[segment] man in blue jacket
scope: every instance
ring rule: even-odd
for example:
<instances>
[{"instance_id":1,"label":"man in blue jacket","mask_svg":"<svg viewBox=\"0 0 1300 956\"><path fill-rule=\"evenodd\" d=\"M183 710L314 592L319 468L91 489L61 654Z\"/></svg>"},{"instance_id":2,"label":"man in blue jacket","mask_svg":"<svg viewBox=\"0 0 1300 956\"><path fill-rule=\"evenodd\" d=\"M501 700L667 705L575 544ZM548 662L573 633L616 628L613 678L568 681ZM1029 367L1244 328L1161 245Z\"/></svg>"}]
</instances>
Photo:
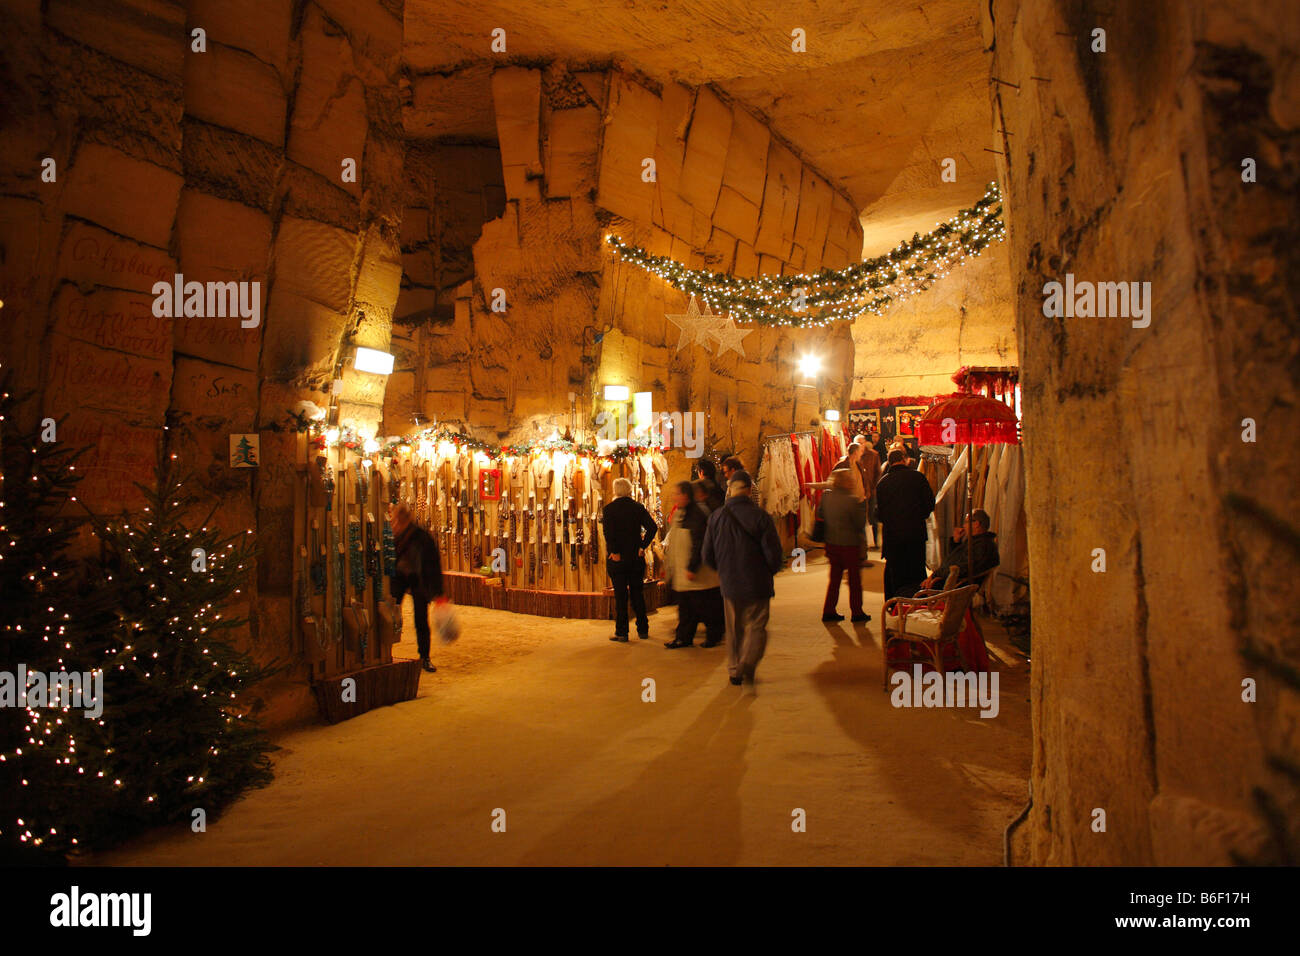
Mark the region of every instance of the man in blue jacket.
<instances>
[{"instance_id":1,"label":"man in blue jacket","mask_svg":"<svg viewBox=\"0 0 1300 956\"><path fill-rule=\"evenodd\" d=\"M747 472L739 470L731 474L727 486L728 496L723 507L710 514L702 550L702 560L717 569L723 598L728 650L728 666L731 684L752 687L757 664L765 651L770 600L774 596L773 577L782 567L783 555L780 539L770 516L758 507L751 496L752 480Z\"/></svg>"}]
</instances>

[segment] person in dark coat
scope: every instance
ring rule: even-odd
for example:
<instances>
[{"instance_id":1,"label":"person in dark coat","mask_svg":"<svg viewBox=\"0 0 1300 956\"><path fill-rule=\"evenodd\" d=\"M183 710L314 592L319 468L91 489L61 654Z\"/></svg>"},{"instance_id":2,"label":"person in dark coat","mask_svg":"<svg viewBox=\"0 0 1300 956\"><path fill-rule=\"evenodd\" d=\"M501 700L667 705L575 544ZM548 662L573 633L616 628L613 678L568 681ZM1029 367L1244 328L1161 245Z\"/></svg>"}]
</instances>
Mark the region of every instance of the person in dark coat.
<instances>
[{"instance_id":1,"label":"person in dark coat","mask_svg":"<svg viewBox=\"0 0 1300 956\"><path fill-rule=\"evenodd\" d=\"M723 505L724 499L716 485L711 483L704 479L697 479L690 482L694 501L706 518Z\"/></svg>"},{"instance_id":2,"label":"person in dark coat","mask_svg":"<svg viewBox=\"0 0 1300 956\"><path fill-rule=\"evenodd\" d=\"M855 463L831 473L831 489L822 496L817 511L823 522L825 551L830 564L830 571L822 618L823 622L841 622L845 617L836 612L840 581L847 575L850 612L854 623L866 623L871 617L863 611L860 566L866 547L865 523L867 502L855 495L851 469L857 467Z\"/></svg>"},{"instance_id":3,"label":"person in dark coat","mask_svg":"<svg viewBox=\"0 0 1300 956\"><path fill-rule=\"evenodd\" d=\"M887 471L877 484L878 512L883 531L882 556L885 561L884 582L885 598L913 595L927 577L925 558L927 536L926 519L935 509L935 496L925 475L908 467L906 453L898 448L890 452Z\"/></svg>"},{"instance_id":4,"label":"person in dark coat","mask_svg":"<svg viewBox=\"0 0 1300 956\"><path fill-rule=\"evenodd\" d=\"M703 482L679 482L675 490L673 515L666 549L665 562L669 584L677 597L678 623L673 641L666 643L666 647L673 649L693 646L695 634L701 621L706 625L705 648L712 648L722 643L725 628L723 604L716 570L703 562L701 554L707 523L707 512L693 498L694 486Z\"/></svg>"},{"instance_id":5,"label":"person in dark coat","mask_svg":"<svg viewBox=\"0 0 1300 956\"><path fill-rule=\"evenodd\" d=\"M645 507L631 498L632 484L628 479L619 477L613 483L615 498L603 508L602 522L607 554L607 570L614 589L616 612L615 634L610 641L628 642L629 620L628 606L630 601L640 639L647 639L649 627L643 590L646 567L645 552L659 530L657 525Z\"/></svg>"},{"instance_id":6,"label":"person in dark coat","mask_svg":"<svg viewBox=\"0 0 1300 956\"><path fill-rule=\"evenodd\" d=\"M701 555L704 562L717 569L720 581L727 635L730 682L734 685L747 684L752 689L756 667L765 650L770 601L774 594L773 577L781 569L784 557L779 536L771 517L756 504L752 497L752 481L746 471L736 470L728 481L728 497L724 506L709 516Z\"/></svg>"},{"instance_id":7,"label":"person in dark coat","mask_svg":"<svg viewBox=\"0 0 1300 956\"><path fill-rule=\"evenodd\" d=\"M702 483L706 490L706 497L707 511L710 513L722 505L725 497L717 478L717 468L710 459L702 458L696 465L698 476L697 482Z\"/></svg>"},{"instance_id":8,"label":"person in dark coat","mask_svg":"<svg viewBox=\"0 0 1300 956\"><path fill-rule=\"evenodd\" d=\"M443 585L440 556L436 542L430 534L413 520L407 503L398 503L393 507L391 519L395 535L394 541L396 557L394 573L390 579L390 592L399 608L408 591L412 597L418 650L423 670L435 673L436 667L430 663L430 642L429 603L443 595Z\"/></svg>"},{"instance_id":9,"label":"person in dark coat","mask_svg":"<svg viewBox=\"0 0 1300 956\"><path fill-rule=\"evenodd\" d=\"M854 437L854 443L863 445L863 452L857 463L863 482L865 492L867 496L867 521L874 531L877 520L877 503L875 491L880 475L881 458L869 441L862 434ZM864 559L862 567L872 567L872 562Z\"/></svg>"},{"instance_id":10,"label":"person in dark coat","mask_svg":"<svg viewBox=\"0 0 1300 956\"><path fill-rule=\"evenodd\" d=\"M889 449L882 433L873 431L870 438L871 447L877 452L878 460L882 466L887 463Z\"/></svg>"},{"instance_id":11,"label":"person in dark coat","mask_svg":"<svg viewBox=\"0 0 1300 956\"><path fill-rule=\"evenodd\" d=\"M943 586L951 566L959 567L957 586L964 586L1001 563L995 534L989 531L990 519L985 510L977 509L971 512L971 548L967 546L964 523L956 525L946 554L938 569L922 586L928 588Z\"/></svg>"}]
</instances>

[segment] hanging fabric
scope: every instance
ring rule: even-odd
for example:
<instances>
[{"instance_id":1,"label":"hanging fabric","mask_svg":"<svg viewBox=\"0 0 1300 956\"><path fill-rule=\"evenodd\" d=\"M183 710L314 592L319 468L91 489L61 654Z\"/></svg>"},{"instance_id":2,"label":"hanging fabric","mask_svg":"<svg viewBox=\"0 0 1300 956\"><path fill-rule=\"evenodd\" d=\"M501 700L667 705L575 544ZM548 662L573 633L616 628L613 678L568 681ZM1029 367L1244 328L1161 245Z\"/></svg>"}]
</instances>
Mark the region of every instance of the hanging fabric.
<instances>
[{"instance_id":1,"label":"hanging fabric","mask_svg":"<svg viewBox=\"0 0 1300 956\"><path fill-rule=\"evenodd\" d=\"M969 462L969 446L962 450L936 495L936 509L927 519L927 567L939 570L952 532L952 515L964 489L960 479L966 476Z\"/></svg>"}]
</instances>

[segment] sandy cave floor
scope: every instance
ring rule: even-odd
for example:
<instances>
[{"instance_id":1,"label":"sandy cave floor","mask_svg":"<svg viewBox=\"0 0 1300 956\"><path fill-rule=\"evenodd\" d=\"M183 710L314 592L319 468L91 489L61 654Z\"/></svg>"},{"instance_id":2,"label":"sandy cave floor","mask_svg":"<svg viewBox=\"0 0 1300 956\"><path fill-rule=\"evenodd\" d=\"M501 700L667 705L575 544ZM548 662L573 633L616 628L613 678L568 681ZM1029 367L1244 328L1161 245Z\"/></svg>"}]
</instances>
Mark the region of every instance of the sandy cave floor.
<instances>
[{"instance_id":1,"label":"sandy cave floor","mask_svg":"<svg viewBox=\"0 0 1300 956\"><path fill-rule=\"evenodd\" d=\"M464 636L452 646L433 645L437 674L424 674L416 700L372 711L342 724L293 730L277 739L274 783L247 795L199 835L186 826L162 830L87 862L108 865L914 865L1002 863L1002 830L1024 804L1030 757L1028 666L995 623L983 622L991 654L1001 674L999 717L981 720L977 710L894 709L882 688L879 628L883 567L877 555L864 577L869 625L824 625L819 618L826 577L824 560L777 577L767 649L752 697L727 682L723 648L666 651L677 613L671 606L651 615L651 640L611 644L612 622L538 618L478 608L460 608ZM644 677L656 679L657 702L641 701ZM807 832L791 832L793 809L806 810ZM506 811L506 833L491 831L492 813ZM414 641L395 646L397 657L415 656ZM408 600L404 633L414 636Z\"/></svg>"}]
</instances>

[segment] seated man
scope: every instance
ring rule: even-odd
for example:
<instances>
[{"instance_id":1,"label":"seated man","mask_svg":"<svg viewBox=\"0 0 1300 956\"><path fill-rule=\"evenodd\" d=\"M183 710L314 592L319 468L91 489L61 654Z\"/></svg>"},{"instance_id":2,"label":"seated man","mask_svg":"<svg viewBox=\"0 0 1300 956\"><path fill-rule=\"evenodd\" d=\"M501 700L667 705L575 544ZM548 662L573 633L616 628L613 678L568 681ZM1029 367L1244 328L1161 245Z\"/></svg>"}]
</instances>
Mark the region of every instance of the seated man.
<instances>
[{"instance_id":1,"label":"seated man","mask_svg":"<svg viewBox=\"0 0 1300 956\"><path fill-rule=\"evenodd\" d=\"M989 531L990 518L984 510L976 509L971 514L972 547L968 548L968 543L965 539L965 525L960 523L955 529L948 551L936 572L922 584L921 588L936 588L942 586L952 565L960 568L956 586L964 586L1001 563L995 535Z\"/></svg>"}]
</instances>

